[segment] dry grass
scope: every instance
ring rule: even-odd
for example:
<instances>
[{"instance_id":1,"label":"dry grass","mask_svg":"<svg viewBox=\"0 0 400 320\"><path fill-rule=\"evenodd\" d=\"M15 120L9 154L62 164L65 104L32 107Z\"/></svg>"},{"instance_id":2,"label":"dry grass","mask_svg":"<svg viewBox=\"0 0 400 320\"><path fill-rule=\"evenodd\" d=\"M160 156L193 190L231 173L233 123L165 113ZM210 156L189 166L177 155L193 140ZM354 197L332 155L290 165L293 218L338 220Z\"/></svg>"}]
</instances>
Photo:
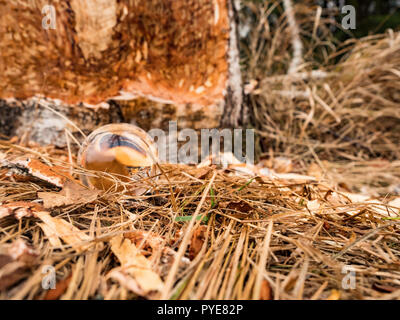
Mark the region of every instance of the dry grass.
<instances>
[{"instance_id":1,"label":"dry grass","mask_svg":"<svg viewBox=\"0 0 400 320\"><path fill-rule=\"evenodd\" d=\"M0 218L0 249L22 238L38 255L29 266L18 271L19 280L4 286L4 268L0 270L1 299L46 299L52 297L41 286L43 266L50 265L56 269L59 288L52 298L71 299L135 299L139 297L175 299L400 299L400 270L399 203L393 202L400 193L399 134L399 88L400 38L398 34L390 33L340 45L330 39L329 20L314 7L303 5L295 6L305 51L298 75L286 75L291 59L290 33L279 0L259 3L247 2L242 13L251 16L252 33L243 44L246 69L246 82L255 84L247 97L253 123L259 134L259 153L273 162L279 155L293 159L293 171L315 176L316 180L310 182L254 177L215 167L201 168L177 165L162 165L164 173L146 196L133 197L126 191L104 193L95 201L49 209L51 217L64 220L76 228L69 236L80 236L78 243L64 237L59 244L43 232L43 213L17 219L10 217ZM109 276L111 271L122 267L113 250L111 239L121 235L134 243L164 284L160 290L142 295L134 285ZM48 165L62 166L76 178L83 171L75 166L74 151L52 147L22 146L16 141L0 143L0 160L23 156L39 159ZM0 207L20 201L41 203L38 192L54 192L59 189L28 177L23 181L0 168ZM347 289L342 285L349 267L355 272L355 289ZM333 60L339 53L341 57L337 64Z\"/></svg>"},{"instance_id":2,"label":"dry grass","mask_svg":"<svg viewBox=\"0 0 400 320\"><path fill-rule=\"evenodd\" d=\"M148 231L146 237L162 239L158 246L146 245L152 239L146 239L138 246L151 262L152 270L159 275L165 285L160 292L149 295L148 298L186 299L341 299L400 298L400 274L399 269L400 249L398 216L400 209L351 200L344 191L325 179L308 183L262 178L251 179L245 175L213 167L202 169L180 165L164 165L163 170L169 177L161 176L156 186L144 197L131 197L128 192L116 193L108 192L92 203L67 206L50 210L52 216L66 220L85 234L84 250L78 244L54 246L42 231L40 218L26 217L19 221L12 217L2 218L0 222L0 246L23 238L39 255L20 280L0 293L1 299L41 299L50 297L41 286L43 265L56 266L58 286L64 289L59 295L64 299L135 299L138 295L109 277L110 270L120 265L110 248L110 239L122 233L129 238L130 233ZM19 182L6 175L4 169L0 174L0 203L4 204L19 201L38 202L38 192L55 190L48 185L34 180ZM7 159L23 155L70 169L68 151L45 147L26 148L2 142L0 150ZM193 260L188 259L193 242L192 235L201 225L204 232L204 245ZM343 266L351 266L356 272L356 286L354 290L346 290L342 288ZM169 247L174 253L171 259L164 259L163 254ZM179 217L202 216L207 221L188 218ZM68 278L68 286L63 280ZM74 174L81 171L73 169Z\"/></svg>"},{"instance_id":3,"label":"dry grass","mask_svg":"<svg viewBox=\"0 0 400 320\"><path fill-rule=\"evenodd\" d=\"M250 11L254 17L251 21L252 31L243 43L247 68L246 74L247 82L256 84L248 96L249 107L253 115L253 123L261 138L260 152L266 153L271 149L277 154L315 160L315 155L324 160L333 160L362 161L379 158L391 160L399 158L398 142L400 138L400 97L398 89L400 85L400 34L390 31L383 35L377 35L358 40L350 40L339 45L332 36L329 27L335 23L315 6L309 5L304 1L295 7L297 22L301 31L301 39L305 48L303 59L297 74L287 74L292 57L290 31L287 20L283 12L281 1L271 1L266 4L255 4L249 0L243 14L247 17Z\"/></svg>"}]
</instances>

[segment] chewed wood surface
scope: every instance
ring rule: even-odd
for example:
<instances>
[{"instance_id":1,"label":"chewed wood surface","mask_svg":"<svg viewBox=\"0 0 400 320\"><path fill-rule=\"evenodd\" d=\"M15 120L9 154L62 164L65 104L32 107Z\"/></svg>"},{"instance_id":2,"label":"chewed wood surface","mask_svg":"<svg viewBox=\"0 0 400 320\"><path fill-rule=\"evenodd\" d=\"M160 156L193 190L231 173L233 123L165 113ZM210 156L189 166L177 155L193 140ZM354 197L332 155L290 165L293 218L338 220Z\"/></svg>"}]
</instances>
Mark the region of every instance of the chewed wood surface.
<instances>
[{"instance_id":1,"label":"chewed wood surface","mask_svg":"<svg viewBox=\"0 0 400 320\"><path fill-rule=\"evenodd\" d=\"M192 103L205 106L223 100L228 76L228 63L226 58L228 50L229 30L228 6L226 0L189 0L107 1L101 0L79 1L56 1L52 4L56 11L56 29L43 29L42 24L43 16L42 9L47 1L0 1L0 10L2 17L0 24L0 98L27 98L39 94L73 104L81 102L97 104L109 98L122 95L133 96L148 96L157 100L183 104Z\"/></svg>"}]
</instances>

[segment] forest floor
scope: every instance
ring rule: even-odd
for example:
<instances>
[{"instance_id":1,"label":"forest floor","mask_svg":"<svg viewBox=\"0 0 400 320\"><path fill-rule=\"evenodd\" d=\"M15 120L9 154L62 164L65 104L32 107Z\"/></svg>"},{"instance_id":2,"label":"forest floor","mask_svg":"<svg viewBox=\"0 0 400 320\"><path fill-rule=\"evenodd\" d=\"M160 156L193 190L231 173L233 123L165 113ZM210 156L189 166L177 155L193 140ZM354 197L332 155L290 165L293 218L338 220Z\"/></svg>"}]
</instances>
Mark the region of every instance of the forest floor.
<instances>
[{"instance_id":1,"label":"forest floor","mask_svg":"<svg viewBox=\"0 0 400 320\"><path fill-rule=\"evenodd\" d=\"M317 6L296 3L296 15L303 52L295 73L287 72L293 60L292 47L296 36L289 27L281 1L246 1L242 18L244 24L242 40L246 111L257 134L256 154L262 159L256 166L236 164L224 168L204 162L201 166L161 165L158 180L139 181L135 187L145 186L149 191L143 196L133 196L126 183L115 180L117 188L104 192L88 189L81 185L79 177L86 172L77 166L73 149L27 143L17 138L0 138L0 299L254 299L400 299L400 94L400 33L390 30L385 34L339 43L331 37L332 22ZM94 173L103 179L110 179L102 173Z\"/></svg>"},{"instance_id":2,"label":"forest floor","mask_svg":"<svg viewBox=\"0 0 400 320\"><path fill-rule=\"evenodd\" d=\"M75 158L68 150L32 145L21 146L15 141L0 141L0 299L134 299L140 297L151 299L392 299L400 298L400 196L381 197L374 195L372 187L360 186L358 177L370 172L387 174L400 163L379 161L324 171L317 163L303 169L288 159L278 158L261 163L257 166L233 165L223 168L207 164L198 166L162 165L162 171L156 183L140 182L150 189L144 196L132 196L128 190L101 192L83 188L78 179L83 170L73 165ZM348 180L338 184L334 177L345 179L347 173ZM51 285L56 275L55 289L48 290Z\"/></svg>"}]
</instances>

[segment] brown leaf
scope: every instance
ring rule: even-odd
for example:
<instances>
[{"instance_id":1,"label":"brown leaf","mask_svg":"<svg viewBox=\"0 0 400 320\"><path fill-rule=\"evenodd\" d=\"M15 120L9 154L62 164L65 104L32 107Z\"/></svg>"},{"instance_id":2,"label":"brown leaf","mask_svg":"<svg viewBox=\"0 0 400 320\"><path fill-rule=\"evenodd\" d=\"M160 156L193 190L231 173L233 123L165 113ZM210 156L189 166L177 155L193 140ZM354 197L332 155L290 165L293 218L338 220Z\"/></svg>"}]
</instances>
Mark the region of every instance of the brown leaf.
<instances>
[{"instance_id":1,"label":"brown leaf","mask_svg":"<svg viewBox=\"0 0 400 320\"><path fill-rule=\"evenodd\" d=\"M253 209L247 202L240 200L242 201L234 202L224 202L219 204L220 209L221 208L224 208L238 212L247 214Z\"/></svg>"},{"instance_id":2,"label":"brown leaf","mask_svg":"<svg viewBox=\"0 0 400 320\"><path fill-rule=\"evenodd\" d=\"M123 237L122 235L118 235L110 240L111 250L121 263L121 267L111 270L107 278L112 278L117 281L123 286L136 293L142 296L147 296L153 292L158 292L162 290L164 284L158 274L152 270L150 261L144 256L140 252L132 241Z\"/></svg>"},{"instance_id":3,"label":"brown leaf","mask_svg":"<svg viewBox=\"0 0 400 320\"><path fill-rule=\"evenodd\" d=\"M36 252L30 247L26 244L24 240L20 239L10 244L4 244L0 245L0 290L4 290L17 282L26 276L28 270L35 262L38 256Z\"/></svg>"},{"instance_id":4,"label":"brown leaf","mask_svg":"<svg viewBox=\"0 0 400 320\"><path fill-rule=\"evenodd\" d=\"M21 202L15 202L7 204L0 206L0 219L7 216L11 216L13 215L16 219L20 220L24 217L33 217L36 212L43 211L44 209L41 205L37 203L20 201Z\"/></svg>"},{"instance_id":5,"label":"brown leaf","mask_svg":"<svg viewBox=\"0 0 400 320\"><path fill-rule=\"evenodd\" d=\"M172 265L176 258L177 252L169 247L165 238L157 234L145 231L139 230L135 230L135 231L124 233L124 238L131 240L136 246L144 256L152 261L157 262L157 270L162 278L166 277ZM190 261L187 257L182 257L180 262L179 267L182 271L187 267ZM175 246L176 244L172 239L172 243L168 243L171 246Z\"/></svg>"},{"instance_id":6,"label":"brown leaf","mask_svg":"<svg viewBox=\"0 0 400 320\"><path fill-rule=\"evenodd\" d=\"M155 252L162 249L165 245L165 239L160 236L156 234L140 230L135 230L135 231L124 233L124 238L131 240L141 251L144 256L149 257Z\"/></svg>"},{"instance_id":7,"label":"brown leaf","mask_svg":"<svg viewBox=\"0 0 400 320\"><path fill-rule=\"evenodd\" d=\"M329 223L326 221L324 221L323 226L325 229L329 231L331 227Z\"/></svg>"},{"instance_id":8,"label":"brown leaf","mask_svg":"<svg viewBox=\"0 0 400 320\"><path fill-rule=\"evenodd\" d=\"M260 300L271 300L272 298L272 291L268 281L267 280L263 280L261 284L260 295Z\"/></svg>"},{"instance_id":9,"label":"brown leaf","mask_svg":"<svg viewBox=\"0 0 400 320\"><path fill-rule=\"evenodd\" d=\"M49 289L43 299L46 300L58 300L62 294L66 291L72 278L72 274L66 278L62 280L57 282L55 289Z\"/></svg>"},{"instance_id":10,"label":"brown leaf","mask_svg":"<svg viewBox=\"0 0 400 320\"><path fill-rule=\"evenodd\" d=\"M237 211L244 213L247 213L253 209L247 202L243 201L238 201L240 202L232 202L226 207L229 209Z\"/></svg>"},{"instance_id":11,"label":"brown leaf","mask_svg":"<svg viewBox=\"0 0 400 320\"><path fill-rule=\"evenodd\" d=\"M40 224L40 226L48 238L52 245L56 245L60 243L56 239L60 238L66 243L72 247L79 252L86 249L91 245L86 242L91 241L91 237L70 223L63 219L59 218L55 218L50 215L49 212L39 212L35 215L44 222L45 227L43 229L43 224Z\"/></svg>"},{"instance_id":12,"label":"brown leaf","mask_svg":"<svg viewBox=\"0 0 400 320\"><path fill-rule=\"evenodd\" d=\"M92 239L82 231L63 219L51 217L50 213L44 210L44 209L40 204L29 202L15 202L1 206L0 207L0 218L13 215L19 220L25 217L34 217L38 218L44 222L44 223L38 225L40 226L52 245L52 246L57 247L62 245L60 238L66 243L72 246L78 251L85 248L90 245L82 245L82 243Z\"/></svg>"},{"instance_id":13,"label":"brown leaf","mask_svg":"<svg viewBox=\"0 0 400 320\"><path fill-rule=\"evenodd\" d=\"M199 226L201 227L196 228L193 233L189 249L189 258L190 260L194 260L195 258L199 253L200 252L205 240L207 228L206 226Z\"/></svg>"},{"instance_id":14,"label":"brown leaf","mask_svg":"<svg viewBox=\"0 0 400 320\"><path fill-rule=\"evenodd\" d=\"M97 190L92 190L82 186L81 185L71 181L66 181L63 189L59 192L39 192L37 196L43 200L44 206L46 209L64 206L69 205L73 205L92 202L96 200L100 192Z\"/></svg>"},{"instance_id":15,"label":"brown leaf","mask_svg":"<svg viewBox=\"0 0 400 320\"><path fill-rule=\"evenodd\" d=\"M212 170L212 169L208 167L203 167L205 168L194 168L193 171L193 176L197 178L198 179L205 179L207 176Z\"/></svg>"},{"instance_id":16,"label":"brown leaf","mask_svg":"<svg viewBox=\"0 0 400 320\"><path fill-rule=\"evenodd\" d=\"M28 268L23 264L18 262L13 262L15 263L10 263L5 266L0 270L2 274L0 278L0 291L6 289L19 281L27 276L27 272Z\"/></svg>"}]
</instances>

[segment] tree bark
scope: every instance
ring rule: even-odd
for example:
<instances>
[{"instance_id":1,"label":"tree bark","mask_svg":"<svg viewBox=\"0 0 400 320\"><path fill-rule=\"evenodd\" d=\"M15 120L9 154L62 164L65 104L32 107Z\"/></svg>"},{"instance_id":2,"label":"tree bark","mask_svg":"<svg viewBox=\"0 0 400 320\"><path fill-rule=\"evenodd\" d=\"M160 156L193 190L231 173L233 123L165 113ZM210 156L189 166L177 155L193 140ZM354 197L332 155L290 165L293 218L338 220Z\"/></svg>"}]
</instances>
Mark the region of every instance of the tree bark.
<instances>
[{"instance_id":1,"label":"tree bark","mask_svg":"<svg viewBox=\"0 0 400 320\"><path fill-rule=\"evenodd\" d=\"M18 1L0 0L0 100L0 132L7 135L26 135L28 139L45 144L65 145L65 128L73 132L77 130L66 118L74 122L79 129L90 131L97 126L112 122L128 122L135 123L147 130L151 128L167 128L170 120L178 121L178 127L206 128L237 125L241 114L242 92L236 24L237 0L148 0L144 1L122 0L53 0L48 11L42 9L50 2L42 0ZM48 28L55 21L55 29ZM50 15L53 8L55 16Z\"/></svg>"}]
</instances>

